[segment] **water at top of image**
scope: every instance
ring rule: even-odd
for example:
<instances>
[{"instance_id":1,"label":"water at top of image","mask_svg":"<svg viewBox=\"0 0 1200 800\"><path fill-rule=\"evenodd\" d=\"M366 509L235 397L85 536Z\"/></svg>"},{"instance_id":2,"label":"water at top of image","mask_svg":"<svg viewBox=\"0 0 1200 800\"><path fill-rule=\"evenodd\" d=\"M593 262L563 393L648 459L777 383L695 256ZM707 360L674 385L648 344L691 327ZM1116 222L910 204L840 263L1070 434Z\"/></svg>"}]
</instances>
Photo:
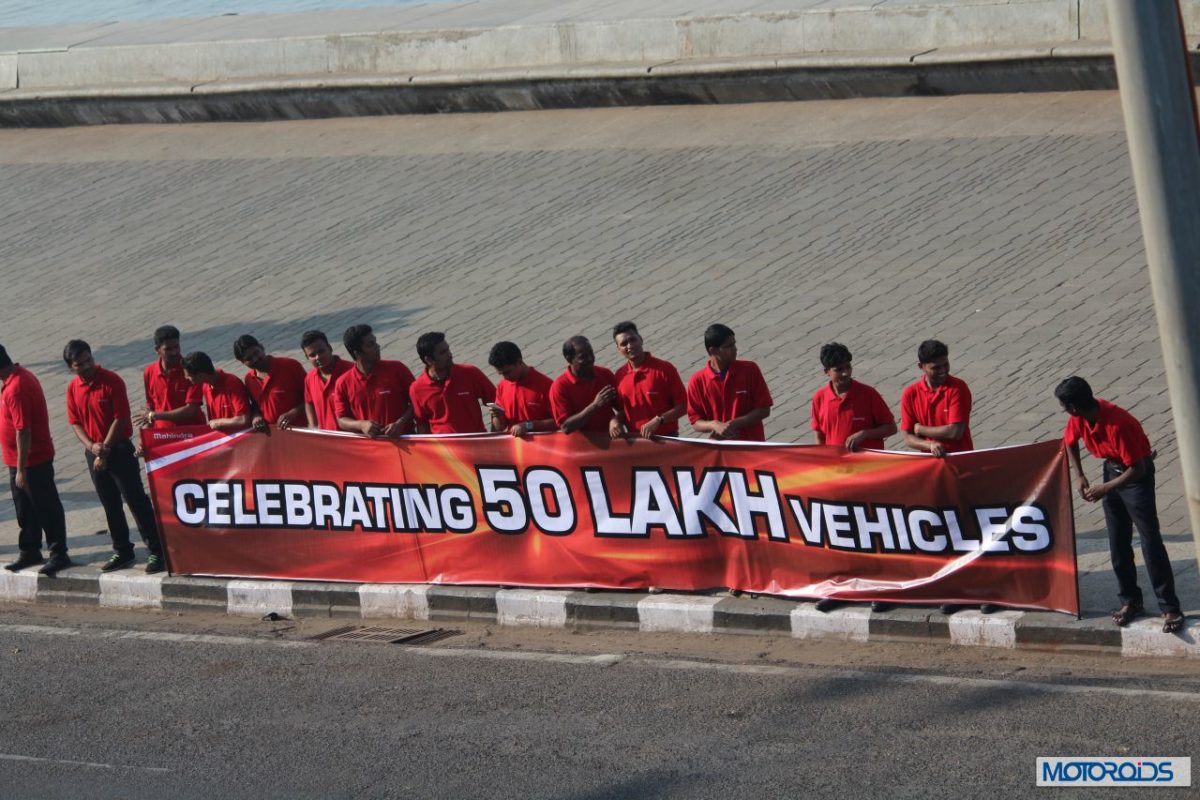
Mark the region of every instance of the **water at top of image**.
<instances>
[{"instance_id":1,"label":"water at top of image","mask_svg":"<svg viewBox=\"0 0 1200 800\"><path fill-rule=\"evenodd\" d=\"M341 9L415 5L427 3L449 2L449 0L0 0L0 27L50 26L97 22L159 20L209 17L230 14L242 15L287 13Z\"/></svg>"}]
</instances>

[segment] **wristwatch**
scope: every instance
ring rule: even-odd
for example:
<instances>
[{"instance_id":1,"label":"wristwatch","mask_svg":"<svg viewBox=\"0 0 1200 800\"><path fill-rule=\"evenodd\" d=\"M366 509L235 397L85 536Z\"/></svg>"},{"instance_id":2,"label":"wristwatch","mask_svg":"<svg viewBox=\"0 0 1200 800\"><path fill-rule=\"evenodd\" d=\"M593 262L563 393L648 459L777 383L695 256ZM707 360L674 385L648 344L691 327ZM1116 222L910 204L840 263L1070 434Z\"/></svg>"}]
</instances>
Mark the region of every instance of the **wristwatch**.
<instances>
[{"instance_id":1,"label":"wristwatch","mask_svg":"<svg viewBox=\"0 0 1200 800\"><path fill-rule=\"evenodd\" d=\"M524 431L527 433L531 433L534 429L534 425L533 421L527 421L523 423Z\"/></svg>"}]
</instances>

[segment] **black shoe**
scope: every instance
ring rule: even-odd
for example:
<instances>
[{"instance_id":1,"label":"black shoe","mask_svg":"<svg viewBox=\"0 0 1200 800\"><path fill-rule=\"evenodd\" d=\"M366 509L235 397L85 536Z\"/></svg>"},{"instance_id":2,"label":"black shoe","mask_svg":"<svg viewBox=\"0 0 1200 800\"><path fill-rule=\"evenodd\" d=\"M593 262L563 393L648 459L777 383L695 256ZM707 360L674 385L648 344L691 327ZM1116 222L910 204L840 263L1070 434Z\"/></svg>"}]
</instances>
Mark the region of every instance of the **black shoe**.
<instances>
[{"instance_id":1,"label":"black shoe","mask_svg":"<svg viewBox=\"0 0 1200 800\"><path fill-rule=\"evenodd\" d=\"M166 565L165 561L161 555L151 554L147 559L145 569L145 574L154 574L162 572L166 570Z\"/></svg>"},{"instance_id":2,"label":"black shoe","mask_svg":"<svg viewBox=\"0 0 1200 800\"><path fill-rule=\"evenodd\" d=\"M1004 610L1003 606L991 603L985 603L980 606L980 612L985 615L992 614Z\"/></svg>"},{"instance_id":3,"label":"black shoe","mask_svg":"<svg viewBox=\"0 0 1200 800\"><path fill-rule=\"evenodd\" d=\"M952 615L962 608L962 606L957 604L943 604L939 607L942 614L948 616Z\"/></svg>"},{"instance_id":4,"label":"black shoe","mask_svg":"<svg viewBox=\"0 0 1200 800\"><path fill-rule=\"evenodd\" d=\"M44 560L40 552L36 553L21 553L15 561L5 565L5 569L14 572L33 565L42 564Z\"/></svg>"},{"instance_id":5,"label":"black shoe","mask_svg":"<svg viewBox=\"0 0 1200 800\"><path fill-rule=\"evenodd\" d=\"M883 612L890 611L893 607L892 603L881 601L872 601L871 606L872 612Z\"/></svg>"},{"instance_id":6,"label":"black shoe","mask_svg":"<svg viewBox=\"0 0 1200 800\"><path fill-rule=\"evenodd\" d=\"M824 598L817 601L815 605L816 610L823 613L827 613L837 608L842 605L841 601L830 598Z\"/></svg>"},{"instance_id":7,"label":"black shoe","mask_svg":"<svg viewBox=\"0 0 1200 800\"><path fill-rule=\"evenodd\" d=\"M135 558L132 552L124 554L120 553L114 553L106 563L100 568L101 572L109 572L125 568L131 566L135 563Z\"/></svg>"},{"instance_id":8,"label":"black shoe","mask_svg":"<svg viewBox=\"0 0 1200 800\"><path fill-rule=\"evenodd\" d=\"M66 554L55 554L50 557L38 572L53 578L56 573L64 569L74 566L74 564Z\"/></svg>"}]
</instances>

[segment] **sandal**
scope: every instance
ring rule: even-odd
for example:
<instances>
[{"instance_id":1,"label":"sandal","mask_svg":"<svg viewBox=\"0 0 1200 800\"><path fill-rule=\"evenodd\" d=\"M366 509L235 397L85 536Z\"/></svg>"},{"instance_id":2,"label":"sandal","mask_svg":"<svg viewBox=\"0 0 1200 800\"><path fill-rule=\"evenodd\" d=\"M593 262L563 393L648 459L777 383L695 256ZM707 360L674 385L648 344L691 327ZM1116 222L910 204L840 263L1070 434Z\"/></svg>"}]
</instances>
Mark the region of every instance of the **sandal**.
<instances>
[{"instance_id":1,"label":"sandal","mask_svg":"<svg viewBox=\"0 0 1200 800\"><path fill-rule=\"evenodd\" d=\"M1118 609L1112 612L1111 616L1113 623L1119 627L1125 627L1144 611L1142 604L1125 603Z\"/></svg>"},{"instance_id":2,"label":"sandal","mask_svg":"<svg viewBox=\"0 0 1200 800\"><path fill-rule=\"evenodd\" d=\"M1185 618L1181 612L1177 611L1169 611L1163 613L1164 622L1162 630L1164 633L1171 634L1177 633L1182 630Z\"/></svg>"}]
</instances>

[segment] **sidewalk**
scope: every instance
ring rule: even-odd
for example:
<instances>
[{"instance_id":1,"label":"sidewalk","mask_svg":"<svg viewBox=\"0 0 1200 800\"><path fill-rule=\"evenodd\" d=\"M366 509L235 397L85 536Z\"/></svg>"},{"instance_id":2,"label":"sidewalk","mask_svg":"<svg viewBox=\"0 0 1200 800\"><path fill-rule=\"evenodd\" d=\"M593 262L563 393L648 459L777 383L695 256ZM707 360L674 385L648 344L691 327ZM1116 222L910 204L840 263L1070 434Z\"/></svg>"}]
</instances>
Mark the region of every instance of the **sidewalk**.
<instances>
[{"instance_id":1,"label":"sidewalk","mask_svg":"<svg viewBox=\"0 0 1200 800\"><path fill-rule=\"evenodd\" d=\"M832 98L1115 88L1104 0L672 0L651 4L629 0L479 0L267 16L228 16L170 21L93 23L50 28L0 28L0 125L25 126L131 122L275 119L378 114ZM1187 33L1200 33L1200 0L1183 0Z\"/></svg>"},{"instance_id":2,"label":"sidewalk","mask_svg":"<svg viewBox=\"0 0 1200 800\"><path fill-rule=\"evenodd\" d=\"M1107 566L1107 550L1090 552L1089 542L1081 542L1080 577L1083 620L1052 612L1001 611L987 616L969 607L947 617L931 606L898 606L887 612L873 613L867 604L849 604L829 613L818 612L812 603L769 597L732 597L725 593L664 593L514 589L485 586L337 583L309 581L254 580L145 575L140 565L105 575L98 570L110 553L108 536L71 536L71 555L78 565L52 579L38 575L36 566L15 574L0 570L0 602L76 605L183 612L200 611L259 617L274 613L284 617L434 620L448 622L465 619L501 625L705 634L742 634L850 641L905 641L985 647L1100 652L1124 656L1200 658L1200 582L1195 581L1195 561L1176 578L1181 601L1190 618L1179 635L1163 635L1152 594L1147 597L1149 615L1121 630L1106 617L1107 599L1115 590L1115 580ZM103 526L102 516L91 510L70 513L68 524L75 531ZM1191 542L1168 544L1173 557L1187 557Z\"/></svg>"}]
</instances>

